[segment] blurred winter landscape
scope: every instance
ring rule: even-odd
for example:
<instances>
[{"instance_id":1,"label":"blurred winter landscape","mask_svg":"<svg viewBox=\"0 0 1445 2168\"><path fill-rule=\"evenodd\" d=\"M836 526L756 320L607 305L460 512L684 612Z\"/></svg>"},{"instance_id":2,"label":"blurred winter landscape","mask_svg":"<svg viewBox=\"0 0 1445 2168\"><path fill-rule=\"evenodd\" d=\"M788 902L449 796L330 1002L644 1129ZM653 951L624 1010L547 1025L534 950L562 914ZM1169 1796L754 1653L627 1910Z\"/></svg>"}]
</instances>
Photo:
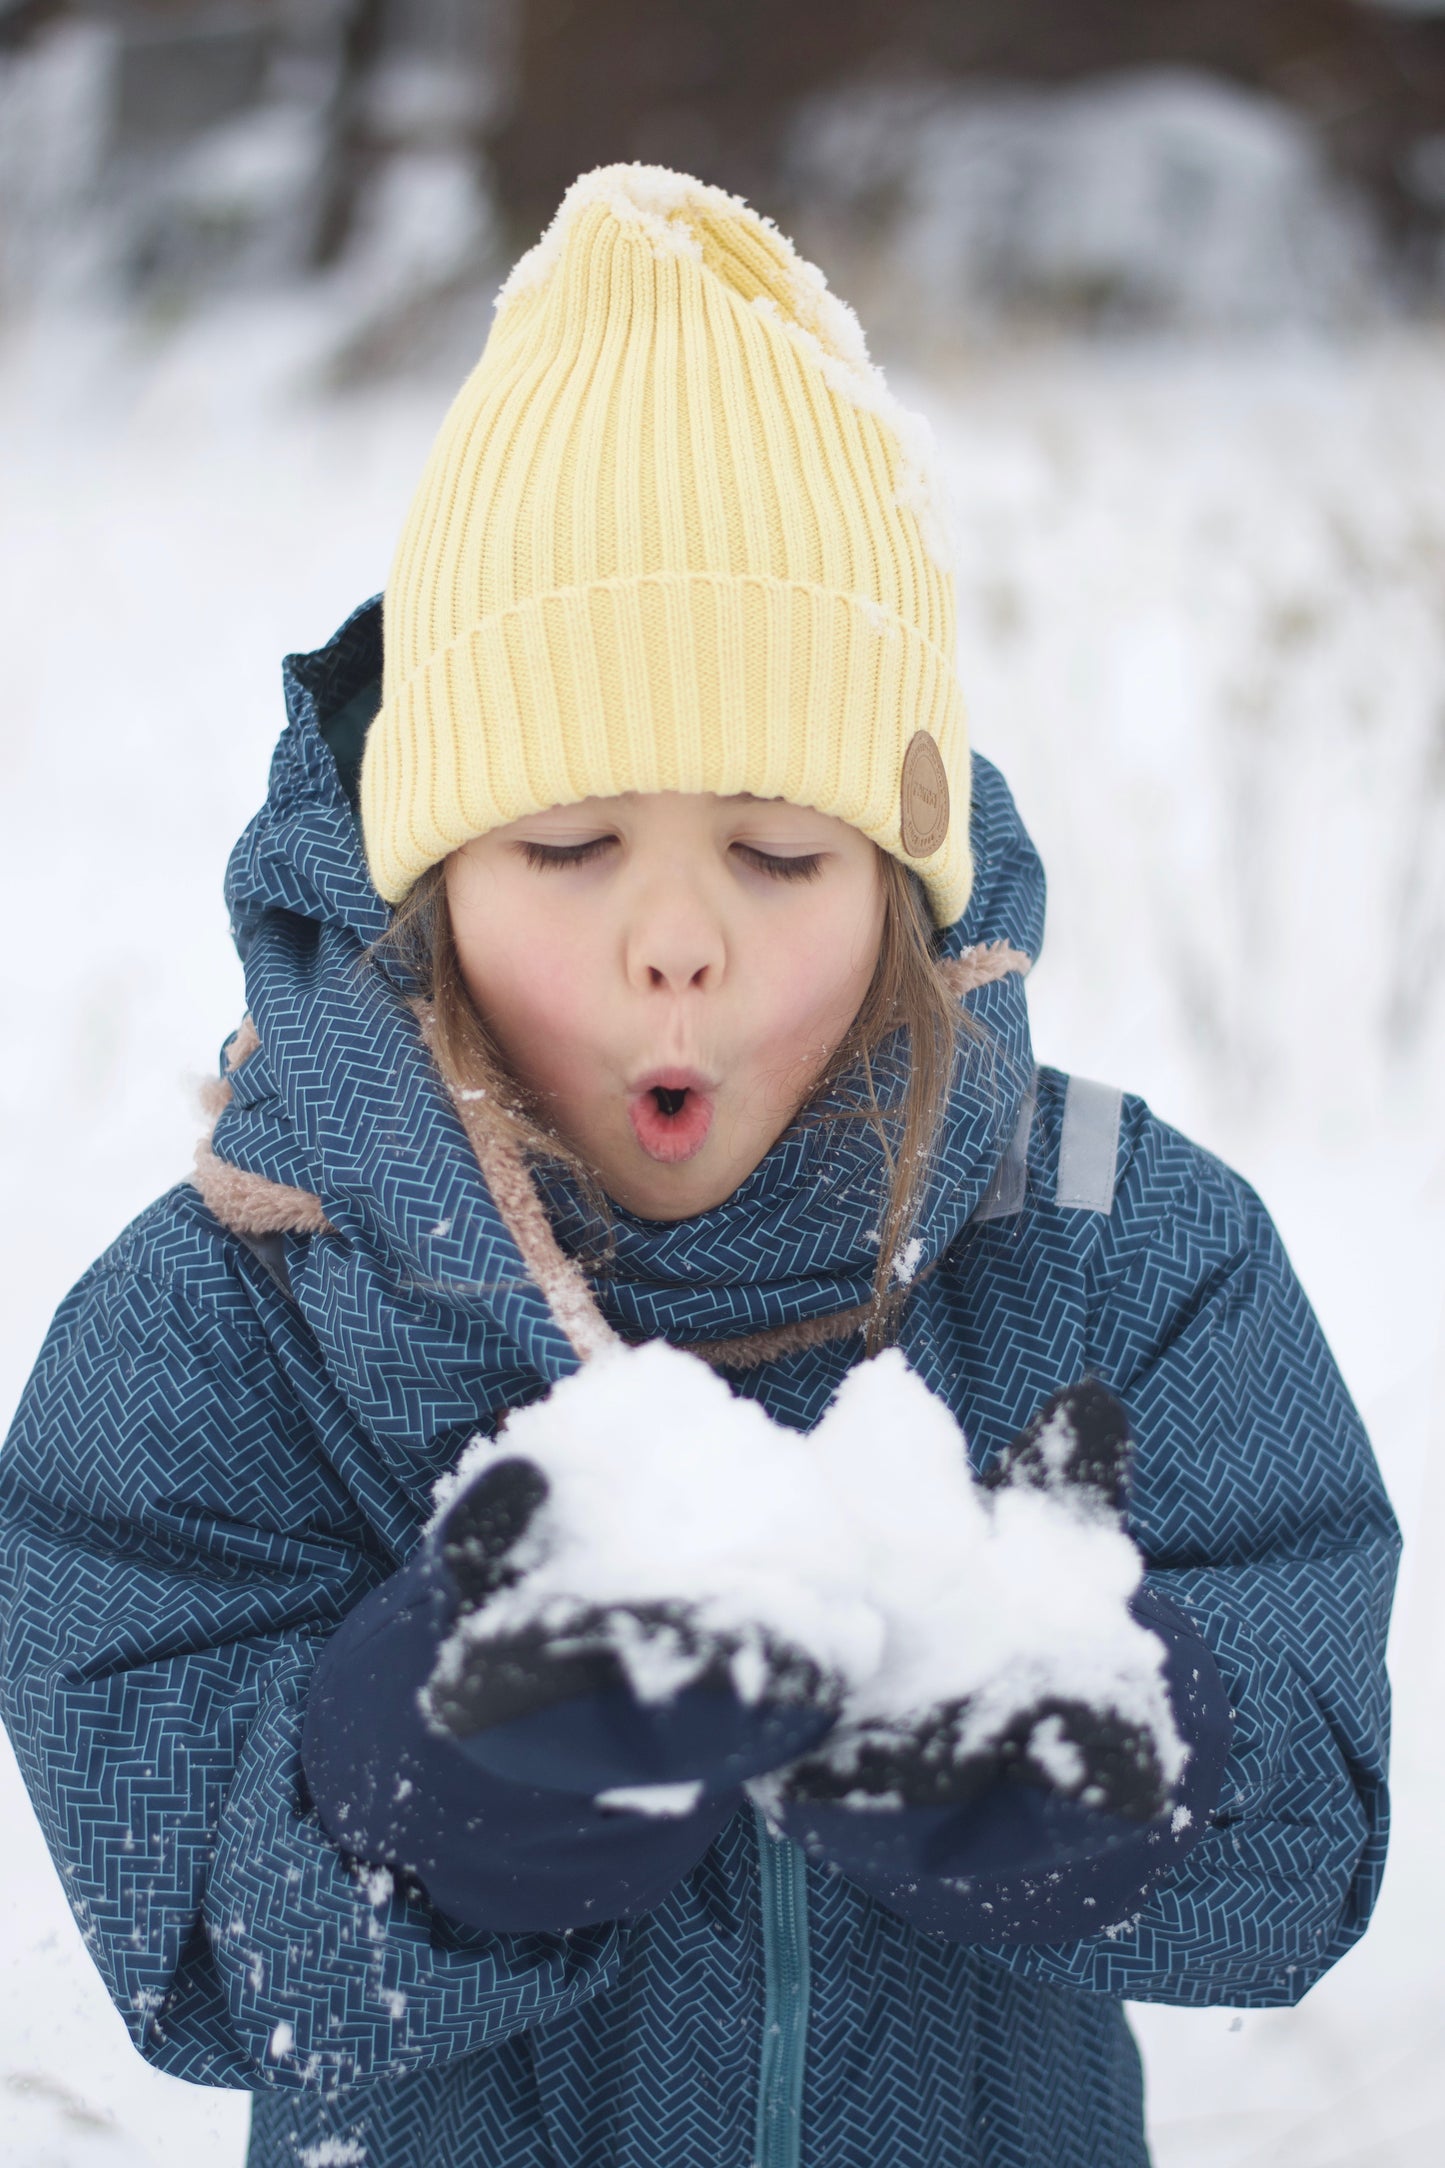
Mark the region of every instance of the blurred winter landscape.
<instances>
[{"instance_id":1,"label":"blurred winter landscape","mask_svg":"<svg viewBox=\"0 0 1445 2168\"><path fill-rule=\"evenodd\" d=\"M1445 106L1399 120L1384 186L1369 131L1321 120L1271 86L1155 53L1092 73L932 66L793 84L755 188L857 304L898 389L934 421L956 510L961 669L976 742L1006 773L1050 874L1049 938L1029 986L1039 1058L1128 1088L1246 1174L1274 1215L1372 1433L1409 1541L1395 1629L1397 1831L1383 1901L1366 1941L1293 2013L1138 2011L1157 2168L1427 2168L1445 2156L1445 1876L1436 1829L1445 1773L1438 1700L1445 1653L1445 970ZM0 1418L7 1420L58 1298L126 1220L185 1171L199 1123L195 1088L243 1005L219 893L226 852L259 801L281 716L278 657L319 643L385 576L394 535L440 413L487 331L490 289L552 179L506 150L540 34L507 6L458 10L328 6L295 3L267 45L249 9L205 9L203 65L176 26L186 10L48 8L0 48L0 543L5 698L0 713L0 853L12 901L0 985L8 1027L0 1073ZM94 1972L5 1749L0 1801L0 2157L17 2168L236 2166L244 2156L246 2101L163 2080L136 2058ZM650 154L749 187L755 171L716 155L707 101L659 94L619 155ZM1410 46L1445 78L1445 21L1337 2L1314 11Z\"/></svg>"}]
</instances>

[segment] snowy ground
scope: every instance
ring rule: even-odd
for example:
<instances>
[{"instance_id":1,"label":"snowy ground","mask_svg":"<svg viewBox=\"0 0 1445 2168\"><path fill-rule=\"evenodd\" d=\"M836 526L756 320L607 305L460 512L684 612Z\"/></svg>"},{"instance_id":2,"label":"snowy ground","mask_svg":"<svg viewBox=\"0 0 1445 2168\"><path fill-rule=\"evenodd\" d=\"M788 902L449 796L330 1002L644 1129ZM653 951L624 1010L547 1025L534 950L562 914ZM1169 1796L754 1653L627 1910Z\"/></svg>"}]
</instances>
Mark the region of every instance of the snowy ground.
<instances>
[{"instance_id":1,"label":"snowy ground","mask_svg":"<svg viewBox=\"0 0 1445 2168\"><path fill-rule=\"evenodd\" d=\"M1020 352L922 396L940 428L961 518L962 668L978 741L1008 773L1051 873L1050 938L1030 988L1041 1057L1128 1086L1248 1174L1274 1213L1372 1431L1412 1544L1396 1632L1399 1830L1385 1896L1369 1938L1295 2013L1141 2011L1158 2168L1426 2168L1445 2145L1445 2073L1437 2043L1445 1969L1445 1881L1434 1830L1445 1762L1429 1690L1445 1659L1445 1282L1438 1079L1445 1037L1445 428L1445 337L1397 333L1362 346ZM11 902L0 989L10 1027L0 1086L5 1241L0 1298L0 1416L9 1413L57 1298L119 1225L185 1168L197 1122L192 1089L242 1005L219 896L224 853L258 800L279 717L278 655L317 642L384 577L391 540L448 387L414 385L317 407L256 382L272 350L254 319L141 368L91 338L14 340L0 355L0 567L5 653L0 851ZM0 1788L0 2156L18 2168L240 2161L246 2105L160 2080L134 2058L84 1953L8 1759Z\"/></svg>"}]
</instances>

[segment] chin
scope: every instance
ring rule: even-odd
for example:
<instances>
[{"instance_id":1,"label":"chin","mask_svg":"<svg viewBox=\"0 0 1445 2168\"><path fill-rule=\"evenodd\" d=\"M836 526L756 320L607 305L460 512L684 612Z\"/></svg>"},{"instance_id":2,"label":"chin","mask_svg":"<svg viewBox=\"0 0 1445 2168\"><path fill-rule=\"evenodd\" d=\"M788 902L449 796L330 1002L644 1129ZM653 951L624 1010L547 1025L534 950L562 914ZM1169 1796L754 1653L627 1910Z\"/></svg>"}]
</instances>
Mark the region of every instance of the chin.
<instances>
[{"instance_id":1,"label":"chin","mask_svg":"<svg viewBox=\"0 0 1445 2168\"><path fill-rule=\"evenodd\" d=\"M674 1185L666 1185L645 1193L629 1187L626 1194L621 1193L625 1185L609 1186L604 1180L604 1186L617 1203L637 1217L668 1223L689 1219L725 1201L737 1185L733 1184L725 1188L682 1192Z\"/></svg>"},{"instance_id":2,"label":"chin","mask_svg":"<svg viewBox=\"0 0 1445 2168\"><path fill-rule=\"evenodd\" d=\"M705 1171L692 1162L671 1169L646 1163L644 1169L617 1170L615 1180L608 1170L598 1170L603 1188L619 1206L637 1216L661 1222L676 1222L697 1216L728 1200L751 1170L747 1167L725 1173L715 1170Z\"/></svg>"}]
</instances>

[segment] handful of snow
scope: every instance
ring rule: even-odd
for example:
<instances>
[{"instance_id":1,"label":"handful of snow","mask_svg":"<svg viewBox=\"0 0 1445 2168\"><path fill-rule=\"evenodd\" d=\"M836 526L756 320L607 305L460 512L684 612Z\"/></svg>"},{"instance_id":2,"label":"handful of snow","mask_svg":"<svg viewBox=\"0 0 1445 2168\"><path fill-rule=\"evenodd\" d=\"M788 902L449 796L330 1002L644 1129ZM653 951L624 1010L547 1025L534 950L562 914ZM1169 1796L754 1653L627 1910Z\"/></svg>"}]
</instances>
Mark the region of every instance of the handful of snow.
<instances>
[{"instance_id":1,"label":"handful of snow","mask_svg":"<svg viewBox=\"0 0 1445 2168\"><path fill-rule=\"evenodd\" d=\"M544 1474L547 1492L506 1561L512 1579L459 1619L443 1647L430 1688L454 1682L495 1642L538 1628L562 1645L610 1648L640 1702L667 1702L726 1649L733 1686L744 1703L790 1689L777 1652L792 1651L825 1680L840 1717L822 1752L844 1773L865 1753L934 1733L957 1763L979 1759L1012 1734L1047 1781L1091 1804L1105 1798L1052 1708L1081 1709L1141 1744L1164 1786L1175 1783L1187 1756L1172 1719L1160 1643L1127 1608L1142 1575L1139 1553L1100 1496L1051 1475L1068 1442L1067 1424L1036 1439L1029 1479L988 1488L973 1477L959 1424L894 1350L854 1367L818 1426L806 1436L776 1425L756 1403L740 1399L699 1359L658 1342L605 1352L543 1400L510 1416L502 1439L475 1442L437 1492L438 1522L466 1488L499 1461L526 1457ZM667 1627L666 1613L686 1615L686 1635ZM585 1620L583 1640L565 1640Z\"/></svg>"}]
</instances>

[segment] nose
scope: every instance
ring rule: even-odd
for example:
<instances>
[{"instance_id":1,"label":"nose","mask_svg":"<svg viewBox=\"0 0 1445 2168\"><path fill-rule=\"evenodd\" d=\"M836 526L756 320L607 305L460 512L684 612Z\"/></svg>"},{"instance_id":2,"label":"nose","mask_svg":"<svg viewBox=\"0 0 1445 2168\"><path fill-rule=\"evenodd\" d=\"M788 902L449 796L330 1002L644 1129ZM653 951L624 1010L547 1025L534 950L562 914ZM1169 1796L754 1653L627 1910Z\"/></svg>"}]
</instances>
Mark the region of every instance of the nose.
<instances>
[{"instance_id":1,"label":"nose","mask_svg":"<svg viewBox=\"0 0 1445 2168\"><path fill-rule=\"evenodd\" d=\"M696 881L680 867L673 874L656 876L636 898L627 935L627 970L629 981L638 990L667 992L675 995L712 990L722 977L726 950L720 920Z\"/></svg>"}]
</instances>

